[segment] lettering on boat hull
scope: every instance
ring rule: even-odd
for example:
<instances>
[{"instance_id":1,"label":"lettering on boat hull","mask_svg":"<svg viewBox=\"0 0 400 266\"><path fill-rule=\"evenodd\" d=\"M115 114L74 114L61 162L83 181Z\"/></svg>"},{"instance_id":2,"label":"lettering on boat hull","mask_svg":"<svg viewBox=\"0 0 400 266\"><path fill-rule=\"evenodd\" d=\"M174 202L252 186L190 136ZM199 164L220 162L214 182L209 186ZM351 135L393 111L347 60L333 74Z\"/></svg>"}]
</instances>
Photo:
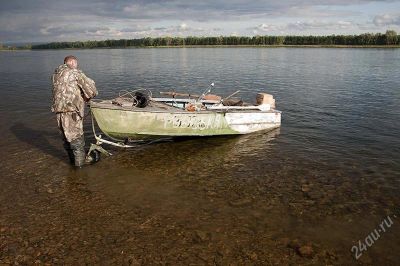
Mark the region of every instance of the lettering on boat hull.
<instances>
[{"instance_id":1,"label":"lettering on boat hull","mask_svg":"<svg viewBox=\"0 0 400 266\"><path fill-rule=\"evenodd\" d=\"M221 115L215 115L211 114L207 115L200 115L192 114L194 115L180 114L172 114L164 118L164 127L167 128L172 126L174 128L188 128L197 130L214 129L221 129L227 126L223 116Z\"/></svg>"}]
</instances>

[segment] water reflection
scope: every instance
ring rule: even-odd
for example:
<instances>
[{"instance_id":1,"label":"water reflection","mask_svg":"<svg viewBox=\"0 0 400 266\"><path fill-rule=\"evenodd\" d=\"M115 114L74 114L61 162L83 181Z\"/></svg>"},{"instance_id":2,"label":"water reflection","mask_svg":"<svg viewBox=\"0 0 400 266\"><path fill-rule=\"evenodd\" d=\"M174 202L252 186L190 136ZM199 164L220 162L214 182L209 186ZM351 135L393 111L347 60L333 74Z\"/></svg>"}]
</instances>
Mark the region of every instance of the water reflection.
<instances>
[{"instance_id":1,"label":"water reflection","mask_svg":"<svg viewBox=\"0 0 400 266\"><path fill-rule=\"evenodd\" d=\"M166 184L180 186L184 180L197 180L213 178L218 179L226 178L239 168L246 168L243 162L254 157L255 153L259 156L267 156L275 139L280 133L280 128L272 131L239 136L206 138L178 138L171 142L153 144L118 152L115 156L106 159L95 169L91 170L92 179L96 180L94 183L113 194L124 198L128 201L137 202L138 195L146 198L150 194L157 193L157 189L164 189ZM140 193L137 182L141 182L141 186L146 186L154 193ZM108 174L103 169L114 169ZM103 172L102 176L98 176L99 172ZM165 200L158 196L159 201Z\"/></svg>"}]
</instances>

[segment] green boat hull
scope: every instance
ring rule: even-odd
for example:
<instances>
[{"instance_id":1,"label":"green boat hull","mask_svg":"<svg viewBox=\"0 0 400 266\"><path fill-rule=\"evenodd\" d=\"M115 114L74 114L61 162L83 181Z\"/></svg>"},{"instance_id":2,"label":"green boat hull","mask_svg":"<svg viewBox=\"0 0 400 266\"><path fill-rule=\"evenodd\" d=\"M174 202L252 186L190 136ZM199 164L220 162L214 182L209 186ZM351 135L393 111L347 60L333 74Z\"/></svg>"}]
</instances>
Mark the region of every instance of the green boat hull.
<instances>
[{"instance_id":1,"label":"green boat hull","mask_svg":"<svg viewBox=\"0 0 400 266\"><path fill-rule=\"evenodd\" d=\"M173 107L164 105L142 108L122 107L111 104L109 100L100 102L92 102L90 106L92 114L101 130L109 137L119 140L136 139L152 137L168 136L172 137L185 136L205 136L228 135L244 134L264 130L271 130L280 126L281 120L281 114L279 111L241 110L227 110L223 111L209 110L190 112Z\"/></svg>"},{"instance_id":2,"label":"green boat hull","mask_svg":"<svg viewBox=\"0 0 400 266\"><path fill-rule=\"evenodd\" d=\"M233 129L228 125L224 113L209 112L193 114L181 113L142 112L138 111L132 111L95 108L91 108L92 113L96 119L98 125L103 132L108 136L116 139L139 138L153 136L205 136L222 135L241 134Z\"/></svg>"}]
</instances>

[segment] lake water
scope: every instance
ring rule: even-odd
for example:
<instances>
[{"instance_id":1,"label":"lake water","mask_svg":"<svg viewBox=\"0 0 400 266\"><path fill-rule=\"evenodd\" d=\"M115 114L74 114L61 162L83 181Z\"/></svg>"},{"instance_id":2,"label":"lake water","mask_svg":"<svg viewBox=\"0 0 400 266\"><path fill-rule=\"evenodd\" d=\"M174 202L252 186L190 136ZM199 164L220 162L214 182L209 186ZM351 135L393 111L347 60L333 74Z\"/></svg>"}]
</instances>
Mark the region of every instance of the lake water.
<instances>
[{"instance_id":1,"label":"lake water","mask_svg":"<svg viewBox=\"0 0 400 266\"><path fill-rule=\"evenodd\" d=\"M156 49L136 49L60 50L0 52L0 153L1 157L0 198L0 262L71 264L229 264L354 264L395 265L400 259L400 205L400 49L248 48L160 48ZM213 93L226 96L240 89L243 100L255 102L256 92L272 93L282 114L282 125L279 130L236 137L199 138L168 141L126 150L110 149L114 154L95 165L76 171L68 163L57 129L54 115L50 113L51 93L50 75L67 54L74 54L85 73L96 81L100 98L114 97L121 89L151 88L154 95L167 90L200 93L212 82L216 84ZM93 141L90 128L90 117L85 122L87 143ZM380 226L388 217L394 222L382 231ZM368 235L376 229L381 234L371 242ZM354 244L362 256L356 261ZM360 250L359 241L366 246Z\"/></svg>"}]
</instances>

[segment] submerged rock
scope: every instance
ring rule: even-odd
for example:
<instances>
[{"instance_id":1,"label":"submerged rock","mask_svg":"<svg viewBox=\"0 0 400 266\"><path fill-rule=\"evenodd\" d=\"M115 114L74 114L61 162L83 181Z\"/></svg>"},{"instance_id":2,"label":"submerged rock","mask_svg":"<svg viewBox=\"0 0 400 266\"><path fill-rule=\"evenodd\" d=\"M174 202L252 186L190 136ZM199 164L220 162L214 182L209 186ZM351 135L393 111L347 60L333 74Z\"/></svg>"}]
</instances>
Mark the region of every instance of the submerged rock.
<instances>
[{"instance_id":1,"label":"submerged rock","mask_svg":"<svg viewBox=\"0 0 400 266\"><path fill-rule=\"evenodd\" d=\"M234 207L240 207L250 205L252 202L252 200L248 198L243 198L245 199L241 199L230 201L229 204Z\"/></svg>"},{"instance_id":2,"label":"submerged rock","mask_svg":"<svg viewBox=\"0 0 400 266\"><path fill-rule=\"evenodd\" d=\"M309 192L311 189L309 185L303 184L301 187L302 192Z\"/></svg>"},{"instance_id":3,"label":"submerged rock","mask_svg":"<svg viewBox=\"0 0 400 266\"><path fill-rule=\"evenodd\" d=\"M210 240L211 236L209 235L211 234L203 231L197 230L194 232L193 239L196 243L206 242L204 241L206 241Z\"/></svg>"},{"instance_id":4,"label":"submerged rock","mask_svg":"<svg viewBox=\"0 0 400 266\"><path fill-rule=\"evenodd\" d=\"M302 257L308 258L312 258L314 256L314 252L312 246L310 245L303 245L305 246L301 246L297 249L297 253Z\"/></svg>"},{"instance_id":5,"label":"submerged rock","mask_svg":"<svg viewBox=\"0 0 400 266\"><path fill-rule=\"evenodd\" d=\"M287 247L292 249L300 256L306 258L313 258L314 254L314 252L313 248L311 244L307 244L303 245L297 239L293 240L290 240L286 238L284 238L283 240L282 238L282 243L287 243L286 245Z\"/></svg>"},{"instance_id":6,"label":"submerged rock","mask_svg":"<svg viewBox=\"0 0 400 266\"><path fill-rule=\"evenodd\" d=\"M307 197L313 200L318 200L318 199L322 198L323 195L322 194L320 191L312 190L314 191L310 191L306 193Z\"/></svg>"},{"instance_id":7,"label":"submerged rock","mask_svg":"<svg viewBox=\"0 0 400 266\"><path fill-rule=\"evenodd\" d=\"M297 239L293 240L291 240L285 239L286 242L287 240L287 247L297 250L300 246L299 241Z\"/></svg>"},{"instance_id":8,"label":"submerged rock","mask_svg":"<svg viewBox=\"0 0 400 266\"><path fill-rule=\"evenodd\" d=\"M247 255L247 257L253 261L256 261L258 259L258 255L254 252L249 252L245 255Z\"/></svg>"}]
</instances>

